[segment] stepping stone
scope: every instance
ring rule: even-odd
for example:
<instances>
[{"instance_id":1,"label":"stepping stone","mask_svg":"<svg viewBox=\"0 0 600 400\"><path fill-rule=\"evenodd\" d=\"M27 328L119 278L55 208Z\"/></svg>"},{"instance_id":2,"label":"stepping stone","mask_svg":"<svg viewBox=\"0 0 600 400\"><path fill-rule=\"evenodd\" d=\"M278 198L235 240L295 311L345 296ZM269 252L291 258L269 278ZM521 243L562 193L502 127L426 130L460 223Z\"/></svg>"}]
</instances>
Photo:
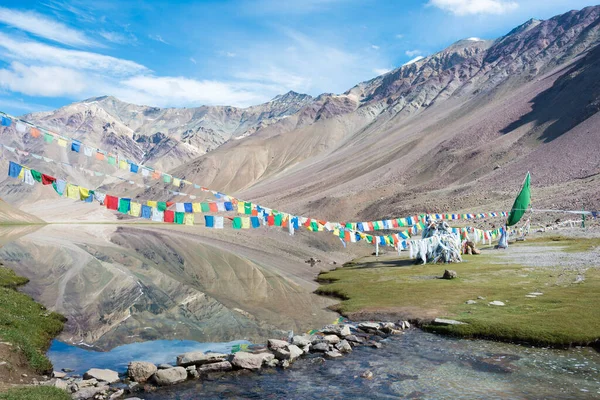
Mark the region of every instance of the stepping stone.
<instances>
[{"instance_id":1,"label":"stepping stone","mask_svg":"<svg viewBox=\"0 0 600 400\"><path fill-rule=\"evenodd\" d=\"M498 306L505 306L505 303L504 303L500 301L493 301L489 303L489 305Z\"/></svg>"},{"instance_id":2,"label":"stepping stone","mask_svg":"<svg viewBox=\"0 0 600 400\"><path fill-rule=\"evenodd\" d=\"M533 295L525 295L525 297L530 298L537 298L537 296Z\"/></svg>"},{"instance_id":3,"label":"stepping stone","mask_svg":"<svg viewBox=\"0 0 600 400\"><path fill-rule=\"evenodd\" d=\"M540 292L531 292L533 293L529 293L529 295L538 296L540 296L544 294Z\"/></svg>"}]
</instances>

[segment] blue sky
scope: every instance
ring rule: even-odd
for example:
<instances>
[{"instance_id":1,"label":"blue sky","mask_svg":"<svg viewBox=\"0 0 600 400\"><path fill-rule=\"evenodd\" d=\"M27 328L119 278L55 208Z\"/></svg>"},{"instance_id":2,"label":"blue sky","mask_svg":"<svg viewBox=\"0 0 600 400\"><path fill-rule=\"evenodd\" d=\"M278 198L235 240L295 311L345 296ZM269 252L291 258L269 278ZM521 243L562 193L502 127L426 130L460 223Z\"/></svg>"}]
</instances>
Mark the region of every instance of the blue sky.
<instances>
[{"instance_id":1,"label":"blue sky","mask_svg":"<svg viewBox=\"0 0 600 400\"><path fill-rule=\"evenodd\" d=\"M545 19L572 9L579 9L594 3L577 0L250 0L195 1L41 0L3 0L0 4L0 110L16 114L51 109L94 96L113 95L125 101L155 106L191 107L207 104L246 106L263 102L290 90L317 95L324 92L341 93L358 83L400 66L417 57L433 54L459 39L473 37L488 39L499 37L530 18Z\"/></svg>"}]
</instances>

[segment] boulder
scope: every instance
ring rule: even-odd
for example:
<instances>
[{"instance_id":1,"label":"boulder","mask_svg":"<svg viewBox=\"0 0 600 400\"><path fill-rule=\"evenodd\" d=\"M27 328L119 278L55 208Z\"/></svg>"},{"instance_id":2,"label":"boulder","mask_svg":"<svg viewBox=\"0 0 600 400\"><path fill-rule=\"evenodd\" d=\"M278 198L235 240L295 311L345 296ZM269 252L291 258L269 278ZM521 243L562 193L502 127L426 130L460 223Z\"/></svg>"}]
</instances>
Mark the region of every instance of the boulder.
<instances>
[{"instance_id":1,"label":"boulder","mask_svg":"<svg viewBox=\"0 0 600 400\"><path fill-rule=\"evenodd\" d=\"M98 380L96 379L88 379L86 380L78 379L73 382L80 388L88 387L92 386L96 386L98 384Z\"/></svg>"},{"instance_id":2,"label":"boulder","mask_svg":"<svg viewBox=\"0 0 600 400\"><path fill-rule=\"evenodd\" d=\"M71 397L74 400L86 400L94 397L95 395L108 392L109 387L105 385L97 387L93 386L84 388L72 394Z\"/></svg>"},{"instance_id":3,"label":"boulder","mask_svg":"<svg viewBox=\"0 0 600 400\"><path fill-rule=\"evenodd\" d=\"M124 394L124 389L119 389L121 390L118 390L112 394L110 395L109 400L115 400L123 396Z\"/></svg>"},{"instance_id":4,"label":"boulder","mask_svg":"<svg viewBox=\"0 0 600 400\"><path fill-rule=\"evenodd\" d=\"M287 342L282 340L274 339L269 339L268 342L268 348L272 350L279 349L287 349L287 346L290 344Z\"/></svg>"},{"instance_id":5,"label":"boulder","mask_svg":"<svg viewBox=\"0 0 600 400\"><path fill-rule=\"evenodd\" d=\"M297 346L292 344L288 346L288 350L290 355L289 357L289 361L292 362L298 358L303 354L304 354L303 350L301 349Z\"/></svg>"},{"instance_id":6,"label":"boulder","mask_svg":"<svg viewBox=\"0 0 600 400\"><path fill-rule=\"evenodd\" d=\"M367 370L361 374L361 376L362 378L370 380L373 379L373 372L369 370Z\"/></svg>"},{"instance_id":7,"label":"boulder","mask_svg":"<svg viewBox=\"0 0 600 400\"><path fill-rule=\"evenodd\" d=\"M224 362L220 362L202 365L203 366L198 367L198 371L201 373L222 372L229 371L233 369L232 364L228 361L222 361Z\"/></svg>"},{"instance_id":8,"label":"boulder","mask_svg":"<svg viewBox=\"0 0 600 400\"><path fill-rule=\"evenodd\" d=\"M177 356L177 365L180 366L185 367L193 365L197 366L212 363L225 361L228 355L220 353L214 353L210 352L206 353L202 352L189 352L181 355Z\"/></svg>"},{"instance_id":9,"label":"boulder","mask_svg":"<svg viewBox=\"0 0 600 400\"><path fill-rule=\"evenodd\" d=\"M372 347L378 349L382 347L382 344L378 342L372 341L371 341L367 344Z\"/></svg>"},{"instance_id":10,"label":"boulder","mask_svg":"<svg viewBox=\"0 0 600 400\"><path fill-rule=\"evenodd\" d=\"M274 356L276 359L281 361L285 360L289 360L290 356L290 352L287 349L283 348L278 348L276 349L272 349Z\"/></svg>"},{"instance_id":11,"label":"boulder","mask_svg":"<svg viewBox=\"0 0 600 400\"><path fill-rule=\"evenodd\" d=\"M387 333L392 333L392 330L395 330L396 326L397 325L391 322L384 322L380 324L380 328L382 332Z\"/></svg>"},{"instance_id":12,"label":"boulder","mask_svg":"<svg viewBox=\"0 0 600 400\"><path fill-rule=\"evenodd\" d=\"M59 389L67 391L68 389L68 382L61 379L57 379L51 384L55 387Z\"/></svg>"},{"instance_id":13,"label":"boulder","mask_svg":"<svg viewBox=\"0 0 600 400\"><path fill-rule=\"evenodd\" d=\"M290 361L288 360L283 360L280 364L281 368L286 369L290 366Z\"/></svg>"},{"instance_id":14,"label":"boulder","mask_svg":"<svg viewBox=\"0 0 600 400\"><path fill-rule=\"evenodd\" d=\"M67 374L65 372L53 371L52 376L52 377L60 379L65 378Z\"/></svg>"},{"instance_id":15,"label":"boulder","mask_svg":"<svg viewBox=\"0 0 600 400\"><path fill-rule=\"evenodd\" d=\"M435 320L434 318L433 324L438 325L447 325L445 326L452 325L461 325L466 324L466 323L459 321L448 319L436 318Z\"/></svg>"},{"instance_id":16,"label":"boulder","mask_svg":"<svg viewBox=\"0 0 600 400\"><path fill-rule=\"evenodd\" d=\"M117 372L109 369L99 369L93 368L89 370L84 374L84 379L90 379L94 378L100 381L104 381L109 383L113 383L119 381L119 377Z\"/></svg>"},{"instance_id":17,"label":"boulder","mask_svg":"<svg viewBox=\"0 0 600 400\"><path fill-rule=\"evenodd\" d=\"M158 365L158 369L168 369L173 368L173 366L169 364L165 364L163 363Z\"/></svg>"},{"instance_id":18,"label":"boulder","mask_svg":"<svg viewBox=\"0 0 600 400\"><path fill-rule=\"evenodd\" d=\"M74 370L69 368L62 368L62 372L69 373L74 372Z\"/></svg>"},{"instance_id":19,"label":"boulder","mask_svg":"<svg viewBox=\"0 0 600 400\"><path fill-rule=\"evenodd\" d=\"M500 301L493 301L489 303L489 305L496 306L505 306L505 303L504 303Z\"/></svg>"},{"instance_id":20,"label":"boulder","mask_svg":"<svg viewBox=\"0 0 600 400\"><path fill-rule=\"evenodd\" d=\"M364 343L364 339L355 335L349 335L345 337L345 341L346 340L350 342L361 344Z\"/></svg>"},{"instance_id":21,"label":"boulder","mask_svg":"<svg viewBox=\"0 0 600 400\"><path fill-rule=\"evenodd\" d=\"M347 340L342 340L334 346L336 349L342 353L347 353L352 351L352 349L350 345Z\"/></svg>"},{"instance_id":22,"label":"boulder","mask_svg":"<svg viewBox=\"0 0 600 400\"><path fill-rule=\"evenodd\" d=\"M302 336L296 335L298 336L294 336L292 340L292 344L293 344L300 347L304 347L311 344L311 340L307 337L306 336Z\"/></svg>"},{"instance_id":23,"label":"boulder","mask_svg":"<svg viewBox=\"0 0 600 400\"><path fill-rule=\"evenodd\" d=\"M333 345L339 343L341 339L336 335L329 335L325 336L321 339L322 341Z\"/></svg>"},{"instance_id":24,"label":"boulder","mask_svg":"<svg viewBox=\"0 0 600 400\"><path fill-rule=\"evenodd\" d=\"M279 364L279 360L275 359L268 361L265 365L269 367L277 367Z\"/></svg>"},{"instance_id":25,"label":"boulder","mask_svg":"<svg viewBox=\"0 0 600 400\"><path fill-rule=\"evenodd\" d=\"M458 275L456 271L452 270L445 270L443 275L442 278L443 279L454 279L458 277Z\"/></svg>"},{"instance_id":26,"label":"boulder","mask_svg":"<svg viewBox=\"0 0 600 400\"><path fill-rule=\"evenodd\" d=\"M236 352L230 361L233 367L252 370L257 370L261 368L264 363L268 363L276 357L270 353L264 353L254 354L246 352Z\"/></svg>"},{"instance_id":27,"label":"boulder","mask_svg":"<svg viewBox=\"0 0 600 400\"><path fill-rule=\"evenodd\" d=\"M332 351L328 351L324 354L329 358L338 358L342 357L342 353L336 350L330 350Z\"/></svg>"},{"instance_id":28,"label":"boulder","mask_svg":"<svg viewBox=\"0 0 600 400\"><path fill-rule=\"evenodd\" d=\"M321 342L319 343L313 344L311 348L313 351L320 352L325 352L329 351L330 347L329 343Z\"/></svg>"},{"instance_id":29,"label":"boulder","mask_svg":"<svg viewBox=\"0 0 600 400\"><path fill-rule=\"evenodd\" d=\"M340 325L342 324L335 325L331 324L333 325L328 325L319 331L325 334L332 334L337 335L343 337L351 334L350 327L347 325Z\"/></svg>"},{"instance_id":30,"label":"boulder","mask_svg":"<svg viewBox=\"0 0 600 400\"><path fill-rule=\"evenodd\" d=\"M309 344L307 345L302 347L303 352L306 354L310 353L310 350L312 346L313 345Z\"/></svg>"},{"instance_id":31,"label":"boulder","mask_svg":"<svg viewBox=\"0 0 600 400\"><path fill-rule=\"evenodd\" d=\"M129 363L128 368L128 377L133 381L142 383L145 382L157 371L157 367L153 363L141 361L134 361Z\"/></svg>"},{"instance_id":32,"label":"boulder","mask_svg":"<svg viewBox=\"0 0 600 400\"><path fill-rule=\"evenodd\" d=\"M376 331L380 329L380 325L379 323L365 322L366 323L361 323L357 326L361 329L367 331Z\"/></svg>"},{"instance_id":33,"label":"boulder","mask_svg":"<svg viewBox=\"0 0 600 400\"><path fill-rule=\"evenodd\" d=\"M159 386L166 386L175 384L183 382L187 379L188 374L185 368L179 366L168 369L158 370L153 376L153 381Z\"/></svg>"},{"instance_id":34,"label":"boulder","mask_svg":"<svg viewBox=\"0 0 600 400\"><path fill-rule=\"evenodd\" d=\"M189 366L186 368L187 374L188 379L197 379L200 377L199 373L196 368L196 366L192 365L193 366Z\"/></svg>"}]
</instances>

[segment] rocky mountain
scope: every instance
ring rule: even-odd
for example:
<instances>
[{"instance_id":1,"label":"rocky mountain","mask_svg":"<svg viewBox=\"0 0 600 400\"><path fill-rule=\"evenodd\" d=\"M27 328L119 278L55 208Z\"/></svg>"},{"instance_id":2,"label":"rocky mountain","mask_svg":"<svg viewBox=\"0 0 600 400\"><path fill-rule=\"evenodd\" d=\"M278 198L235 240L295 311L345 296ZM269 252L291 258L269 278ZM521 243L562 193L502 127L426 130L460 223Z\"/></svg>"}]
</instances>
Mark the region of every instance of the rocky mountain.
<instances>
[{"instance_id":1,"label":"rocky mountain","mask_svg":"<svg viewBox=\"0 0 600 400\"><path fill-rule=\"evenodd\" d=\"M240 108L225 106L206 106L194 108L163 108L136 105L123 102L111 96L92 98L66 106L54 111L35 113L23 116L24 119L99 147L117 152L134 160L166 170L211 151L230 139L245 137L264 127L295 113L312 100L311 96L290 92L263 104L246 108Z\"/></svg>"},{"instance_id":2,"label":"rocky mountain","mask_svg":"<svg viewBox=\"0 0 600 400\"><path fill-rule=\"evenodd\" d=\"M596 69L599 38L600 6L566 13L545 21L530 20L497 40L487 41L473 39L460 41L440 52L356 86L341 95L323 94L295 114L261 130L244 140L228 143L190 163L177 168L176 173L208 186L232 192L239 191L241 196L295 212L335 219L379 217L429 209L448 210L471 208L507 207L527 170L535 170L534 181L543 195L539 203L571 205L573 199L558 188L576 179L590 177L580 183L583 188L574 192L580 205L600 207L597 176L598 172L599 131L595 121L600 90L593 76ZM536 168L557 145L559 137L576 151L591 158L575 157L564 163L553 163L555 171ZM580 130L586 131L585 141L574 140ZM288 133L290 125L294 125L293 133Z\"/></svg>"}]
</instances>

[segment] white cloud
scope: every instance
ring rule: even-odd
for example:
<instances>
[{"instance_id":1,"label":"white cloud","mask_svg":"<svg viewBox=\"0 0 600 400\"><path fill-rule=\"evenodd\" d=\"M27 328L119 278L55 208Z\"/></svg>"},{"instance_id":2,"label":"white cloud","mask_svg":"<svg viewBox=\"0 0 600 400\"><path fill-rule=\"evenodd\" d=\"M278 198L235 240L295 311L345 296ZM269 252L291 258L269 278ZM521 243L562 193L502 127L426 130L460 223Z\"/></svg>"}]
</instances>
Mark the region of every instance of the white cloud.
<instances>
[{"instance_id":1,"label":"white cloud","mask_svg":"<svg viewBox=\"0 0 600 400\"><path fill-rule=\"evenodd\" d=\"M30 41L22 41L16 40L7 35L0 33L0 47L8 50L2 54L4 57L19 61L36 61L40 63L66 67L81 70L106 71L116 75L129 75L142 72L147 71L147 68L135 62L131 61L103 55L97 53L65 49L36 42Z\"/></svg>"},{"instance_id":2,"label":"white cloud","mask_svg":"<svg viewBox=\"0 0 600 400\"><path fill-rule=\"evenodd\" d=\"M36 36L41 37L72 46L93 46L97 44L83 33L39 14L32 12L24 12L0 7L0 22L30 33Z\"/></svg>"},{"instance_id":3,"label":"white cloud","mask_svg":"<svg viewBox=\"0 0 600 400\"><path fill-rule=\"evenodd\" d=\"M161 35L155 35L149 34L148 37L153 40L163 43L168 45L169 43L163 39Z\"/></svg>"},{"instance_id":4,"label":"white cloud","mask_svg":"<svg viewBox=\"0 0 600 400\"><path fill-rule=\"evenodd\" d=\"M226 56L232 58L236 56L236 53L230 52L226 52Z\"/></svg>"},{"instance_id":5,"label":"white cloud","mask_svg":"<svg viewBox=\"0 0 600 400\"><path fill-rule=\"evenodd\" d=\"M515 10L519 4L513 1L501 0L430 0L427 4L429 6L434 6L458 16L472 15L477 14L503 14Z\"/></svg>"},{"instance_id":6,"label":"white cloud","mask_svg":"<svg viewBox=\"0 0 600 400\"><path fill-rule=\"evenodd\" d=\"M415 50L409 50L405 51L405 54L410 57L414 57L422 54L422 51L417 49L413 49Z\"/></svg>"},{"instance_id":7,"label":"white cloud","mask_svg":"<svg viewBox=\"0 0 600 400\"><path fill-rule=\"evenodd\" d=\"M381 48L379 46L375 45L371 45L371 49L372 48L376 50L378 50Z\"/></svg>"},{"instance_id":8,"label":"white cloud","mask_svg":"<svg viewBox=\"0 0 600 400\"><path fill-rule=\"evenodd\" d=\"M404 37L404 35L402 34L396 34L395 37L397 39L403 39Z\"/></svg>"},{"instance_id":9,"label":"white cloud","mask_svg":"<svg viewBox=\"0 0 600 400\"><path fill-rule=\"evenodd\" d=\"M6 90L18 92L31 96L55 97L69 95L78 95L82 93L86 87L86 76L80 72L67 68L55 66L27 66L17 62L13 62L8 69L0 69L0 87Z\"/></svg>"},{"instance_id":10,"label":"white cloud","mask_svg":"<svg viewBox=\"0 0 600 400\"><path fill-rule=\"evenodd\" d=\"M101 31L97 33L107 40L114 43L119 44L127 44L138 41L134 34L125 35L117 32L105 31Z\"/></svg>"},{"instance_id":11,"label":"white cloud","mask_svg":"<svg viewBox=\"0 0 600 400\"><path fill-rule=\"evenodd\" d=\"M409 65L421 60L425 58L422 56L418 56L414 58L407 62L402 65L403 66Z\"/></svg>"},{"instance_id":12,"label":"white cloud","mask_svg":"<svg viewBox=\"0 0 600 400\"><path fill-rule=\"evenodd\" d=\"M197 61L192 57L189 58L189 59L193 64L197 64Z\"/></svg>"},{"instance_id":13,"label":"white cloud","mask_svg":"<svg viewBox=\"0 0 600 400\"><path fill-rule=\"evenodd\" d=\"M387 73L391 71L391 69L387 68L377 68L373 69L373 72L379 76Z\"/></svg>"}]
</instances>

